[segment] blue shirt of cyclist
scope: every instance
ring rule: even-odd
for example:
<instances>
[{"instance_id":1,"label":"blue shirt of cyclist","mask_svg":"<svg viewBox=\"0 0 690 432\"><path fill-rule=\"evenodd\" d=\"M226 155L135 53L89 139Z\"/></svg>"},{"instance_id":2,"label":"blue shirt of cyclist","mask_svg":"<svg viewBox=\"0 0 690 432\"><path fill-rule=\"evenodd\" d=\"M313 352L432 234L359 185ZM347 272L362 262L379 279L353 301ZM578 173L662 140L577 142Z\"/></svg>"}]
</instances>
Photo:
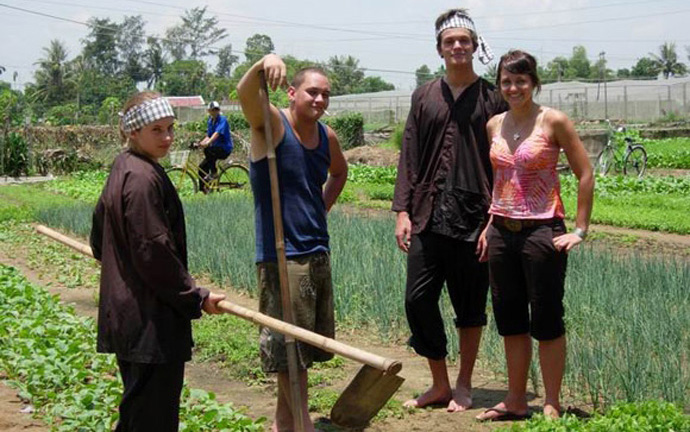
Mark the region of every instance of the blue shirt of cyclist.
<instances>
[{"instance_id":1,"label":"blue shirt of cyclist","mask_svg":"<svg viewBox=\"0 0 690 432\"><path fill-rule=\"evenodd\" d=\"M211 145L211 147L215 147L222 148L229 155L233 149L233 142L231 137L229 124L226 116L219 114L215 119L211 116L209 116L207 124L207 137L211 137L216 132L218 133L218 137Z\"/></svg>"}]
</instances>

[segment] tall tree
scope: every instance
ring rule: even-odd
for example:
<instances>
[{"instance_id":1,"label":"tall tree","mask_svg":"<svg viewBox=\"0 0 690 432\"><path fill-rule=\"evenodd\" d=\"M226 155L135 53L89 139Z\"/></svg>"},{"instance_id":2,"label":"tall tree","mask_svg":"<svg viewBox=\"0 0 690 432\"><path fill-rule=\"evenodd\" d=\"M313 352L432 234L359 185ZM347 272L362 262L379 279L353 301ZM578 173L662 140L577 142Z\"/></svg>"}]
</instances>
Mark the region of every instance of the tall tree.
<instances>
[{"instance_id":1,"label":"tall tree","mask_svg":"<svg viewBox=\"0 0 690 432\"><path fill-rule=\"evenodd\" d=\"M239 58L238 56L232 54L232 44L227 44L218 51L218 63L216 67L215 74L219 77L223 77L227 78L231 77L232 73L232 67L238 62Z\"/></svg>"},{"instance_id":2,"label":"tall tree","mask_svg":"<svg viewBox=\"0 0 690 432\"><path fill-rule=\"evenodd\" d=\"M483 78L492 83L496 81L498 74L498 63L492 63L488 65L487 64L486 71L483 75Z\"/></svg>"},{"instance_id":3,"label":"tall tree","mask_svg":"<svg viewBox=\"0 0 690 432\"><path fill-rule=\"evenodd\" d=\"M370 93L383 91L394 90L395 86L391 83L387 82L378 76L369 76L365 77L355 89L355 93Z\"/></svg>"},{"instance_id":4,"label":"tall tree","mask_svg":"<svg viewBox=\"0 0 690 432\"><path fill-rule=\"evenodd\" d=\"M144 30L145 22L141 16L126 16L120 24L116 38L116 44L120 62L123 66L123 72L136 82L146 81L148 77L148 73L142 60L144 56L144 46L146 40Z\"/></svg>"},{"instance_id":5,"label":"tall tree","mask_svg":"<svg viewBox=\"0 0 690 432\"><path fill-rule=\"evenodd\" d=\"M687 66L678 60L675 43L666 42L659 47L659 54L649 53L652 59L665 79L675 76L681 76L687 73Z\"/></svg>"},{"instance_id":6,"label":"tall tree","mask_svg":"<svg viewBox=\"0 0 690 432\"><path fill-rule=\"evenodd\" d=\"M247 63L253 64L265 55L274 51L274 44L269 36L262 34L255 34L248 38L246 42L245 54Z\"/></svg>"},{"instance_id":7,"label":"tall tree","mask_svg":"<svg viewBox=\"0 0 690 432\"><path fill-rule=\"evenodd\" d=\"M349 55L347 56L333 56L328 60L327 67L330 77L332 94L335 95L354 93L356 89L364 77L364 72L359 66L359 60Z\"/></svg>"},{"instance_id":8,"label":"tall tree","mask_svg":"<svg viewBox=\"0 0 690 432\"><path fill-rule=\"evenodd\" d=\"M545 81L562 81L560 80L571 78L572 71L571 71L568 59L562 56L558 56L551 60L546 66L546 75L543 77Z\"/></svg>"},{"instance_id":9,"label":"tall tree","mask_svg":"<svg viewBox=\"0 0 690 432\"><path fill-rule=\"evenodd\" d=\"M219 26L218 18L214 16L207 16L207 7L196 7L189 10L186 10L181 18L182 22L166 31L166 40L164 43L174 60L180 60L185 59L194 60L199 60L218 51L211 46L227 37L227 31Z\"/></svg>"},{"instance_id":10,"label":"tall tree","mask_svg":"<svg viewBox=\"0 0 690 432\"><path fill-rule=\"evenodd\" d=\"M144 63L147 75L147 88L151 89L155 87L157 83L161 80L166 61L162 46L157 38L148 36L147 41L147 47L144 53Z\"/></svg>"},{"instance_id":11,"label":"tall tree","mask_svg":"<svg viewBox=\"0 0 690 432\"><path fill-rule=\"evenodd\" d=\"M641 57L637 62L632 68L630 73L632 77L638 78L642 78L653 79L658 77L660 70L656 62L648 57Z\"/></svg>"},{"instance_id":12,"label":"tall tree","mask_svg":"<svg viewBox=\"0 0 690 432\"><path fill-rule=\"evenodd\" d=\"M70 98L73 87L67 61L68 53L63 43L56 39L50 41L50 46L43 48L44 56L36 63L39 67L35 73L36 86L34 94L34 97L49 106L62 103Z\"/></svg>"},{"instance_id":13,"label":"tall tree","mask_svg":"<svg viewBox=\"0 0 690 432\"><path fill-rule=\"evenodd\" d=\"M208 82L205 63L198 60L177 60L165 66L161 80L157 86L164 94L172 96L182 96L201 95L205 94L208 88Z\"/></svg>"},{"instance_id":14,"label":"tall tree","mask_svg":"<svg viewBox=\"0 0 690 432\"><path fill-rule=\"evenodd\" d=\"M120 30L120 26L108 18L103 19L95 18L89 18L88 23L90 31L86 38L82 41L84 45L82 53L85 61L91 66L100 72L107 75L112 75L118 72L120 68L120 62L118 56L118 45L117 40Z\"/></svg>"},{"instance_id":15,"label":"tall tree","mask_svg":"<svg viewBox=\"0 0 690 432\"><path fill-rule=\"evenodd\" d=\"M416 83L416 87L419 87L428 81L435 79L429 68L426 64L424 64L415 70L415 75Z\"/></svg>"},{"instance_id":16,"label":"tall tree","mask_svg":"<svg viewBox=\"0 0 690 432\"><path fill-rule=\"evenodd\" d=\"M588 60L585 46L578 45L573 48L572 55L568 63L569 68L572 72L574 78L590 78L591 74L591 67L589 59Z\"/></svg>"}]
</instances>

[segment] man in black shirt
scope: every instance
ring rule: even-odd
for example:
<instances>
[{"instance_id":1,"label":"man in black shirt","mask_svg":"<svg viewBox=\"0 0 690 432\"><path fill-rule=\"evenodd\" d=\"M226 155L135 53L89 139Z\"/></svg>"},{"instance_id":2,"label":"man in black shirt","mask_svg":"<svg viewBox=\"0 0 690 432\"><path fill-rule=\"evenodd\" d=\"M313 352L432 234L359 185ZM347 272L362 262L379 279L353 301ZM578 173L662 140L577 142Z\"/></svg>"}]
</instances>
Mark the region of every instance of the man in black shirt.
<instances>
[{"instance_id":1,"label":"man in black shirt","mask_svg":"<svg viewBox=\"0 0 690 432\"><path fill-rule=\"evenodd\" d=\"M483 327L486 323L485 305L488 288L488 270L485 263L480 263L475 253L478 236L488 220L487 214L491 193L492 177L486 123L492 116L507 109L495 87L475 74L472 63L474 52L485 65L494 56L483 39L478 37L472 21L464 9L452 9L443 14L436 20L437 51L445 61L446 75L423 85L414 92L404 135L392 210L398 213L395 234L399 248L408 254L408 263L405 308L411 331L410 344L416 352L428 359L433 381L431 388L417 398L406 402L406 406L421 408L430 404L447 403L449 412L464 411L472 406L471 378ZM445 281L456 316L455 323L460 335L460 370L453 389L450 384L446 365L447 343L438 301Z\"/></svg>"}]
</instances>

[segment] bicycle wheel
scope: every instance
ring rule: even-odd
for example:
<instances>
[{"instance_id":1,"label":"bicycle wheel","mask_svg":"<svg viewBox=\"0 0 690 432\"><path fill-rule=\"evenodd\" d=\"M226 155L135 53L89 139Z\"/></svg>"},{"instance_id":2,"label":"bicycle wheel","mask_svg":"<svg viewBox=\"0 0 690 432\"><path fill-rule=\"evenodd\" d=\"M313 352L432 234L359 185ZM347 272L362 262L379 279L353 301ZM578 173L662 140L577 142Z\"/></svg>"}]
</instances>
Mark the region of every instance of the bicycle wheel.
<instances>
[{"instance_id":1,"label":"bicycle wheel","mask_svg":"<svg viewBox=\"0 0 690 432\"><path fill-rule=\"evenodd\" d=\"M179 195L188 195L196 193L198 191L198 187L197 182L193 176L193 175L181 168L177 167L167 169L166 173L170 179Z\"/></svg>"},{"instance_id":2,"label":"bicycle wheel","mask_svg":"<svg viewBox=\"0 0 690 432\"><path fill-rule=\"evenodd\" d=\"M248 187L249 183L249 172L248 168L241 164L237 163L232 163L222 170L219 175L218 184L219 189L225 188L236 189L243 189Z\"/></svg>"},{"instance_id":3,"label":"bicycle wheel","mask_svg":"<svg viewBox=\"0 0 690 432\"><path fill-rule=\"evenodd\" d=\"M596 164L595 168L596 172L605 176L615 162L615 155L613 146L607 144L597 157Z\"/></svg>"},{"instance_id":4,"label":"bicycle wheel","mask_svg":"<svg viewBox=\"0 0 690 432\"><path fill-rule=\"evenodd\" d=\"M634 145L626 156L624 163L624 174L632 176L642 177L645 173L647 161L647 155L643 146L639 145Z\"/></svg>"}]
</instances>

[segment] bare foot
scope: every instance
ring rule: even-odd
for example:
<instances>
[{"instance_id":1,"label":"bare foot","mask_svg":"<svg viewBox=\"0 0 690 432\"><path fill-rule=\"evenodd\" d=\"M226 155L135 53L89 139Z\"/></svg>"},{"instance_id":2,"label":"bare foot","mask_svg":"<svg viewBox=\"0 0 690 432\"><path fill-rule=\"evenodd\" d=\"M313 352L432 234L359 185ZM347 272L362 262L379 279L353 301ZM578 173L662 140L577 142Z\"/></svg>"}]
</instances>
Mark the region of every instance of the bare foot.
<instances>
[{"instance_id":1,"label":"bare foot","mask_svg":"<svg viewBox=\"0 0 690 432\"><path fill-rule=\"evenodd\" d=\"M447 412L462 412L467 410L472 407L472 403L471 390L465 386L457 385L455 390L453 390L452 394L452 398L449 403L447 407Z\"/></svg>"},{"instance_id":2,"label":"bare foot","mask_svg":"<svg viewBox=\"0 0 690 432\"><path fill-rule=\"evenodd\" d=\"M447 404L452 397L452 393L450 389L440 390L436 389L432 387L420 396L418 398L409 400L402 405L407 408L423 408L430 405L439 404Z\"/></svg>"},{"instance_id":3,"label":"bare foot","mask_svg":"<svg viewBox=\"0 0 690 432\"><path fill-rule=\"evenodd\" d=\"M561 410L560 406L557 407L551 404L545 404L543 408L543 413L545 417L553 419L556 419L560 418L560 414Z\"/></svg>"},{"instance_id":4,"label":"bare foot","mask_svg":"<svg viewBox=\"0 0 690 432\"><path fill-rule=\"evenodd\" d=\"M526 419L530 416L527 406L521 407L508 407L503 401L495 406L486 410L475 417L478 420L483 422L498 421L510 421Z\"/></svg>"}]
</instances>

